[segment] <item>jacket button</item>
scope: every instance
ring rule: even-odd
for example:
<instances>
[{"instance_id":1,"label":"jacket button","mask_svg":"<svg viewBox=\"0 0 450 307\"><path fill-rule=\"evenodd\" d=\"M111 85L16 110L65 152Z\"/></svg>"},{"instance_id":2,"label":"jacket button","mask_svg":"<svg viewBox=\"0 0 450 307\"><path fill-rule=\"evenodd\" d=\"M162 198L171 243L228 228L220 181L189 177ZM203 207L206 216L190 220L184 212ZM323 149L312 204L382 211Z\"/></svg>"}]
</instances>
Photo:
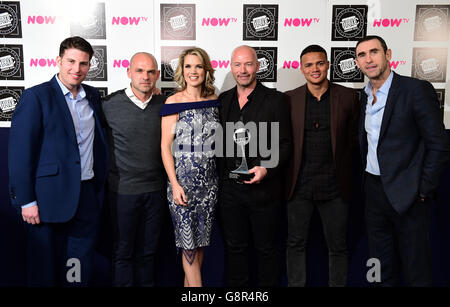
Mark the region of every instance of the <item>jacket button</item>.
<instances>
[{"instance_id":1,"label":"jacket button","mask_svg":"<svg viewBox=\"0 0 450 307\"><path fill-rule=\"evenodd\" d=\"M75 161L75 164L80 164L80 161Z\"/></svg>"}]
</instances>

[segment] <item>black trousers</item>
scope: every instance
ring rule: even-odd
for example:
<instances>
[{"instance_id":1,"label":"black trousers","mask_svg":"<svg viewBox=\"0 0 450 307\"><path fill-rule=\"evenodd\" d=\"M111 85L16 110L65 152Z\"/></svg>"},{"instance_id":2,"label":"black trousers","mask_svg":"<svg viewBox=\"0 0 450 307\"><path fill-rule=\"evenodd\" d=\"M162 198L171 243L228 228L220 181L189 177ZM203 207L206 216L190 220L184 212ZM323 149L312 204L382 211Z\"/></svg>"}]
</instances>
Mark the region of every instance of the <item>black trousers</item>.
<instances>
[{"instance_id":1,"label":"black trousers","mask_svg":"<svg viewBox=\"0 0 450 307\"><path fill-rule=\"evenodd\" d=\"M113 282L114 286L154 286L154 279L155 255L157 250L159 237L161 230L163 211L166 206L166 194L164 189L159 191L146 193L135 195L125 195L109 191L109 203L111 207L114 244L113 261Z\"/></svg>"},{"instance_id":2,"label":"black trousers","mask_svg":"<svg viewBox=\"0 0 450 307\"><path fill-rule=\"evenodd\" d=\"M63 223L48 223L42 222L36 225L25 224L27 236L27 277L29 286L49 287L60 286L88 286L92 276L93 266L94 244L98 228L98 224L101 208L96 196L93 180L81 181L80 192L80 196L77 210L73 218L67 222ZM78 275L80 280L75 279Z\"/></svg>"},{"instance_id":3,"label":"black trousers","mask_svg":"<svg viewBox=\"0 0 450 307\"><path fill-rule=\"evenodd\" d=\"M409 286L432 286L431 267L430 221L430 205L428 201L424 203L417 201L402 215L394 210L385 193L379 176L376 176L366 173L364 186L366 207L365 212L369 244L370 257L379 259L381 266L381 286L394 286L399 285L399 274L401 269L404 283Z\"/></svg>"},{"instance_id":4,"label":"black trousers","mask_svg":"<svg viewBox=\"0 0 450 307\"><path fill-rule=\"evenodd\" d=\"M317 208L320 215L329 252L329 286L345 286L347 277L348 265L348 256L346 240L347 236L348 204L340 198L336 198L331 200L311 200L303 199L294 193L294 197L287 204L288 235L287 240L287 265L288 287L301 287L305 286L306 280L306 247L308 239L310 221L314 208Z\"/></svg>"},{"instance_id":5,"label":"black trousers","mask_svg":"<svg viewBox=\"0 0 450 307\"><path fill-rule=\"evenodd\" d=\"M248 268L249 260L249 242L253 241L257 259L251 261L257 261L258 275L258 285L262 287L278 286L278 263L276 247L277 225L279 217L279 201L267 197L267 194L263 192L255 186L240 184L230 180L226 180L222 186L221 196L219 210L227 258L227 273L229 286L237 286L244 287L249 286L249 272Z\"/></svg>"}]
</instances>

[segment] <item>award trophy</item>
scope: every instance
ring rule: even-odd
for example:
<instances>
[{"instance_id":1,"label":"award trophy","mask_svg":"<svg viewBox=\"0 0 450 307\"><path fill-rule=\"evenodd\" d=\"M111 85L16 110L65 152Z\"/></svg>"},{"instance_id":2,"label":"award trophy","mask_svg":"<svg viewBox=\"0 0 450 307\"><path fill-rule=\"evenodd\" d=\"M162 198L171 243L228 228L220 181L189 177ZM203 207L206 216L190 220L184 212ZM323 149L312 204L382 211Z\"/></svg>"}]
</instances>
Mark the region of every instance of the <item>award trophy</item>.
<instances>
[{"instance_id":1,"label":"award trophy","mask_svg":"<svg viewBox=\"0 0 450 307\"><path fill-rule=\"evenodd\" d=\"M242 154L242 160L240 166L236 169L230 172L230 178L235 179L242 181L246 181L250 180L255 175L249 173L245 155L245 145L249 143L251 136L249 131L245 128L240 128L234 131L233 138L234 142L241 148Z\"/></svg>"}]
</instances>

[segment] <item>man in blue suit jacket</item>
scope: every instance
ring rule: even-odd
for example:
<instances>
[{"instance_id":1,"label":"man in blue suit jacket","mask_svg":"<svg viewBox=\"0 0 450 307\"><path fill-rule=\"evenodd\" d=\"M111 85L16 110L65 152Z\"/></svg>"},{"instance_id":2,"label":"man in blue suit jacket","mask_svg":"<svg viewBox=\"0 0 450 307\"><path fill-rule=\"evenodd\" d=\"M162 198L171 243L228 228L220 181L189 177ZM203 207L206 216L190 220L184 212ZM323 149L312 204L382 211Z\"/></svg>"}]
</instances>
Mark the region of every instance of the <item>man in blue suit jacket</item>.
<instances>
[{"instance_id":1,"label":"man in blue suit jacket","mask_svg":"<svg viewBox=\"0 0 450 307\"><path fill-rule=\"evenodd\" d=\"M98 90L82 83L90 69L90 61L94 52L91 45L81 37L71 37L62 41L57 62L60 72L49 81L27 89L21 97L13 116L9 138L9 178L11 203L21 209L21 214L26 226L28 246L27 272L29 285L36 286L73 285L87 285L91 272L94 241L100 210L100 192L105 181L107 160L107 149L101 122L103 122L99 105L100 96Z\"/></svg>"},{"instance_id":2,"label":"man in blue suit jacket","mask_svg":"<svg viewBox=\"0 0 450 307\"><path fill-rule=\"evenodd\" d=\"M364 179L364 188L366 204L366 219L369 242L370 257L379 259L381 266L381 286L394 286L398 284L399 268L395 263L400 260L405 285L416 286L432 286L429 224L430 220L430 202L438 185L439 176L450 156L450 141L447 135L440 115L438 99L433 87L429 82L398 75L390 70L391 51L380 36L367 36L359 41L356 46L356 63L370 81L365 88L362 97L359 138L365 174Z\"/></svg>"}]
</instances>

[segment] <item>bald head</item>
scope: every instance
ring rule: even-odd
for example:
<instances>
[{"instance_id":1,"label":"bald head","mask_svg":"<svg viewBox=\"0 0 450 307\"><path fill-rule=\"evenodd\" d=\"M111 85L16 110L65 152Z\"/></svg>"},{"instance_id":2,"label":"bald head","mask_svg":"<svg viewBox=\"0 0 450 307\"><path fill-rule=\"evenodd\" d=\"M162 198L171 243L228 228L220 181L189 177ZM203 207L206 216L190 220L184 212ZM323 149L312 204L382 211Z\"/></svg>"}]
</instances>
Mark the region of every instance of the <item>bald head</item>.
<instances>
[{"instance_id":1,"label":"bald head","mask_svg":"<svg viewBox=\"0 0 450 307\"><path fill-rule=\"evenodd\" d=\"M158 65L156 58L151 54L146 52L138 52L133 55L130 60L130 66L132 66L134 62L138 61L147 60L147 61L149 60L153 61L154 66L157 67Z\"/></svg>"},{"instance_id":2,"label":"bald head","mask_svg":"<svg viewBox=\"0 0 450 307\"><path fill-rule=\"evenodd\" d=\"M258 61L256 52L253 48L249 46L243 45L235 48L232 54L231 63L231 70L234 78L237 84L238 88L242 89L246 88L249 89L253 89L256 85L256 74L259 69L260 65Z\"/></svg>"},{"instance_id":3,"label":"bald head","mask_svg":"<svg viewBox=\"0 0 450 307\"><path fill-rule=\"evenodd\" d=\"M154 56L149 53L143 52L139 52L132 56L130 61L130 65L127 69L128 76L131 80L131 87L135 95L142 101L146 101L150 97L158 79L160 74L158 67L157 62Z\"/></svg>"},{"instance_id":4,"label":"bald head","mask_svg":"<svg viewBox=\"0 0 450 307\"><path fill-rule=\"evenodd\" d=\"M247 45L241 45L243 46L239 46L234 49L231 56L233 62L233 58L237 55L240 55L245 54L251 56L254 60L256 63L257 59L257 55L255 49Z\"/></svg>"}]
</instances>

